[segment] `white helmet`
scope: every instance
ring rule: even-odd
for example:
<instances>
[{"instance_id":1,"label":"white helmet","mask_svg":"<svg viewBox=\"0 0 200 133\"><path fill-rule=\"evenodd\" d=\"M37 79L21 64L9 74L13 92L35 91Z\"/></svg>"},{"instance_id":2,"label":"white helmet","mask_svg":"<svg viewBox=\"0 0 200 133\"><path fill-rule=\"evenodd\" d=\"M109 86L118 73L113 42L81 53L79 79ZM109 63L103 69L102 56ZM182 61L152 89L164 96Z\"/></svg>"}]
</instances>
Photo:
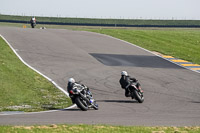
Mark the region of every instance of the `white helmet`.
<instances>
[{"instance_id":1,"label":"white helmet","mask_svg":"<svg viewBox=\"0 0 200 133\"><path fill-rule=\"evenodd\" d=\"M122 71L121 74L123 76L128 76L128 73L126 71Z\"/></svg>"},{"instance_id":2,"label":"white helmet","mask_svg":"<svg viewBox=\"0 0 200 133\"><path fill-rule=\"evenodd\" d=\"M74 78L70 78L69 77L68 82L73 83L75 83L75 79Z\"/></svg>"}]
</instances>

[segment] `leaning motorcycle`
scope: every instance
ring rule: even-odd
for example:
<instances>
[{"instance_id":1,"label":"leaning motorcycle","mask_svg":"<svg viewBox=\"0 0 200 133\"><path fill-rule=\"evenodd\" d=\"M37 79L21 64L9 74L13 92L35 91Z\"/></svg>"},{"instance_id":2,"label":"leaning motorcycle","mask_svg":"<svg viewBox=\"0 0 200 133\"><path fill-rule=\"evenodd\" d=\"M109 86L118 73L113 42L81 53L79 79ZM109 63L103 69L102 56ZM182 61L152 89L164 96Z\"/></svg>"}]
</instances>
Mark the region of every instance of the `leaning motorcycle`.
<instances>
[{"instance_id":1,"label":"leaning motorcycle","mask_svg":"<svg viewBox=\"0 0 200 133\"><path fill-rule=\"evenodd\" d=\"M98 105L95 100L94 100L91 92L90 92L89 88L84 85L80 86L82 87L79 86L75 87L71 90L69 92L71 95L72 93L71 97L76 105L83 111L86 111L90 108L95 108L93 109L98 110Z\"/></svg>"},{"instance_id":2,"label":"leaning motorcycle","mask_svg":"<svg viewBox=\"0 0 200 133\"><path fill-rule=\"evenodd\" d=\"M144 101L144 97L143 93L144 93L142 89L141 90L141 86L138 81L136 82L131 82L130 86L128 88L132 98L133 99L137 100L139 103L143 103Z\"/></svg>"}]
</instances>

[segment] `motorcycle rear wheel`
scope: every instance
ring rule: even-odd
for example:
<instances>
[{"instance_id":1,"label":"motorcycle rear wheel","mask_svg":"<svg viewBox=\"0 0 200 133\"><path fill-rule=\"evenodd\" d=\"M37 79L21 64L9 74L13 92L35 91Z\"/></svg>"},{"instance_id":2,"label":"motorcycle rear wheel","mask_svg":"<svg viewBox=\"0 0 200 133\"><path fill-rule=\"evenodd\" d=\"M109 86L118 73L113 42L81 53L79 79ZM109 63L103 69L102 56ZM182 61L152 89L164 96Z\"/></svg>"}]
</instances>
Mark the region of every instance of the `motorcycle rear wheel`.
<instances>
[{"instance_id":1,"label":"motorcycle rear wheel","mask_svg":"<svg viewBox=\"0 0 200 133\"><path fill-rule=\"evenodd\" d=\"M76 105L83 111L87 111L88 110L88 106L86 102L86 100L85 102L82 98L81 100L80 97L76 97L75 100Z\"/></svg>"}]
</instances>

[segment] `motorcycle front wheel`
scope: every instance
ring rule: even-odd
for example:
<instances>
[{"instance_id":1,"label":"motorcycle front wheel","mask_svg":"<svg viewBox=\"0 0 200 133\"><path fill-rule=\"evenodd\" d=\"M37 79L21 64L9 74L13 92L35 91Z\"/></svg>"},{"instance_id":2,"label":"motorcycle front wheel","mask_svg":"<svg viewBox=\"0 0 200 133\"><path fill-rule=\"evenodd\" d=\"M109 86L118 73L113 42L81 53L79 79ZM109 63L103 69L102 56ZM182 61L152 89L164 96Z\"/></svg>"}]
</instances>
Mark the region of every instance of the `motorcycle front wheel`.
<instances>
[{"instance_id":1,"label":"motorcycle front wheel","mask_svg":"<svg viewBox=\"0 0 200 133\"><path fill-rule=\"evenodd\" d=\"M144 98L143 93L136 90L133 90L133 93L135 98L139 103L143 103L144 102Z\"/></svg>"},{"instance_id":2,"label":"motorcycle front wheel","mask_svg":"<svg viewBox=\"0 0 200 133\"><path fill-rule=\"evenodd\" d=\"M88 105L86 101L82 99L79 99L81 98L77 96L75 99L75 102L78 107L83 111L87 111L88 109Z\"/></svg>"}]
</instances>

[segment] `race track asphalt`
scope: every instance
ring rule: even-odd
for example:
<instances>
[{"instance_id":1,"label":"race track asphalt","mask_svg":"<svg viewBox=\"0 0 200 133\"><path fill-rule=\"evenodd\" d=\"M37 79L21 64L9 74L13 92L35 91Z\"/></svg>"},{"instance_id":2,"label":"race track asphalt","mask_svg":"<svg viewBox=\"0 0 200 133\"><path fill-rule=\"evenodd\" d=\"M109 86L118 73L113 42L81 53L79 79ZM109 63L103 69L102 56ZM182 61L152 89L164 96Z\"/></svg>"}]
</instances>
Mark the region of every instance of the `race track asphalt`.
<instances>
[{"instance_id":1,"label":"race track asphalt","mask_svg":"<svg viewBox=\"0 0 200 133\"><path fill-rule=\"evenodd\" d=\"M47 124L64 124L62 123L78 124L82 123L87 124L100 124L154 126L200 126L200 74L176 65L153 54L145 50L120 40L103 35L82 31L75 31L59 29L29 29L5 27L0 27L0 33L14 48L24 61L30 65L55 81L61 87L66 88L67 79L71 77L94 89L91 90L100 107L98 111L90 110L83 112L76 108L45 113L22 114L12 115L0 115L0 125L24 125ZM120 88L119 79L122 70L126 70L130 75L137 78L141 84L144 91L145 102L141 104L130 98L124 97L124 90Z\"/></svg>"}]
</instances>

